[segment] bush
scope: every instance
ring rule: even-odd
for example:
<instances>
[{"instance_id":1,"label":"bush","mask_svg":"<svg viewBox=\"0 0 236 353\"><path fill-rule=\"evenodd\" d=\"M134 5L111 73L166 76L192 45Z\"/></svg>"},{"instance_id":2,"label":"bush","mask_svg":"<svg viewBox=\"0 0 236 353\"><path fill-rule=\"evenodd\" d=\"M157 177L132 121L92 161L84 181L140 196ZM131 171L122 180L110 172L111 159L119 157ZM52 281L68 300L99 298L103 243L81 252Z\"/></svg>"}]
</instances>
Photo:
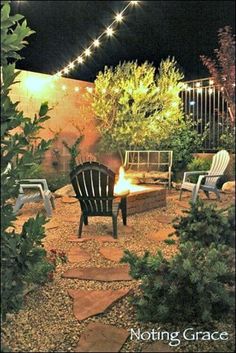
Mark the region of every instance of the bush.
<instances>
[{"instance_id":1,"label":"bush","mask_svg":"<svg viewBox=\"0 0 236 353\"><path fill-rule=\"evenodd\" d=\"M205 138L205 135L201 135L197 133L194 122L189 119L184 120L186 121L182 121L180 125L178 126L167 140L163 140L157 149L163 149L173 150L173 168L172 168L174 175L175 179L179 171L186 170L188 164L192 161L194 153L199 152L202 148L203 142Z\"/></svg>"},{"instance_id":2,"label":"bush","mask_svg":"<svg viewBox=\"0 0 236 353\"><path fill-rule=\"evenodd\" d=\"M70 183L69 173L63 173L61 174L51 174L46 177L48 186L51 191L53 192L57 190Z\"/></svg>"},{"instance_id":3,"label":"bush","mask_svg":"<svg viewBox=\"0 0 236 353\"><path fill-rule=\"evenodd\" d=\"M17 108L19 102L13 103L10 98L9 94L12 85L16 82L16 77L20 74L15 69L15 61L22 59L18 52L25 46L27 37L33 33L27 26L26 22L20 14L10 16L11 7L8 1L4 1L1 10L1 130L1 256L2 263L1 270L1 320L5 320L7 312L16 311L21 307L23 300L23 294L25 287L25 280L27 276L34 268L46 263L46 252L43 248L42 241L45 235L44 225L47 221L43 215L38 215L35 219L31 218L24 224L21 233L16 233L13 223L16 218L13 212L11 200L19 195L19 185L18 180L25 176L29 170L35 169L40 162L46 150L50 147L51 141L40 140L34 145L32 145L32 135L35 139L39 130L42 129L42 123L49 119L47 115L49 109L46 102L41 105L38 114L31 118L25 117L22 111L18 111ZM45 270L41 275L41 282L47 279Z\"/></svg>"},{"instance_id":4,"label":"bush","mask_svg":"<svg viewBox=\"0 0 236 353\"><path fill-rule=\"evenodd\" d=\"M207 171L209 170L211 166L212 160L207 159L203 158L200 158L194 157L192 161L189 164L188 162L187 169L189 171ZM191 176L191 182L196 183L198 179L198 175L195 175Z\"/></svg>"},{"instance_id":5,"label":"bush","mask_svg":"<svg viewBox=\"0 0 236 353\"><path fill-rule=\"evenodd\" d=\"M233 310L234 298L232 287L234 283L233 262L233 250L231 246L234 235L232 209L225 214L214 209L198 201L191 209L187 218L181 217L179 225L175 225L180 242L179 253L170 260L165 259L160 250L155 257L146 252L142 258L126 250L122 261L130 264L131 276L142 281L141 286L142 294L135 297L133 302L137 310L138 319L143 321L164 322L197 321L209 323L213 320L221 318Z\"/></svg>"}]
</instances>

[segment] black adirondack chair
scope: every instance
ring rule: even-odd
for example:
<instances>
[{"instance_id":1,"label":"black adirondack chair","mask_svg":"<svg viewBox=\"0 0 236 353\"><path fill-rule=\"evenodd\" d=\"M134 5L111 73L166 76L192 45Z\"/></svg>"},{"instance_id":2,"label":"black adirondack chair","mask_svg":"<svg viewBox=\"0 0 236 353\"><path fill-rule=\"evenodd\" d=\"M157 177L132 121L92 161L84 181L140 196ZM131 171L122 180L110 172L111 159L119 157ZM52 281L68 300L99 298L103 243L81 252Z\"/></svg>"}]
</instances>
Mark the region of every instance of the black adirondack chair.
<instances>
[{"instance_id":1,"label":"black adirondack chair","mask_svg":"<svg viewBox=\"0 0 236 353\"><path fill-rule=\"evenodd\" d=\"M97 162L86 162L79 165L70 173L70 177L76 196L80 203L81 209L81 214L78 234L81 238L83 224L88 225L88 217L99 216L107 217L112 217L113 229L113 237L117 239L117 219L120 208L122 213L123 224L126 225L127 220L126 211L126 198L124 197L120 199L114 196L114 190L115 176L114 172L105 166Z\"/></svg>"}]
</instances>

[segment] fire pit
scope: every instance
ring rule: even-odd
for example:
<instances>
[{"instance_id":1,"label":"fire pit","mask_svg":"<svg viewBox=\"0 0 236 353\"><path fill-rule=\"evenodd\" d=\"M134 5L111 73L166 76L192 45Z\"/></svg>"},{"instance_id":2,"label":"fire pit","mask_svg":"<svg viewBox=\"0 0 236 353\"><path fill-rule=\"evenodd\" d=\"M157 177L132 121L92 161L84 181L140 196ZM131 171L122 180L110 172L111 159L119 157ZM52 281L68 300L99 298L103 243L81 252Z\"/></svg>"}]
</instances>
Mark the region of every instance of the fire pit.
<instances>
[{"instance_id":1,"label":"fire pit","mask_svg":"<svg viewBox=\"0 0 236 353\"><path fill-rule=\"evenodd\" d=\"M144 185L138 185L132 184L131 180L127 179L124 170L121 166L120 170L118 180L115 186L114 193L118 196L123 197L121 196L126 196L127 210L127 215L130 215L143 212L157 208L164 207L166 206L166 190L159 186L154 185L150 186Z\"/></svg>"}]
</instances>

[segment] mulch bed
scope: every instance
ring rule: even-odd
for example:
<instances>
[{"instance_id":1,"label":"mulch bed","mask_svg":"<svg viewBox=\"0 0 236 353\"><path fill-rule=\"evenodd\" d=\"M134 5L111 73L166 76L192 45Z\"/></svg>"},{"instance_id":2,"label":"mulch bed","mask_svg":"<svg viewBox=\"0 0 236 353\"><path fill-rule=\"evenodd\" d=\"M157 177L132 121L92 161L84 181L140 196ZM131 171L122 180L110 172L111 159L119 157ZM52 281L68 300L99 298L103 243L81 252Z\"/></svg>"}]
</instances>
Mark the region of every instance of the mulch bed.
<instances>
[{"instance_id":1,"label":"mulch bed","mask_svg":"<svg viewBox=\"0 0 236 353\"><path fill-rule=\"evenodd\" d=\"M164 326L157 323L141 323L137 321L134 309L129 299L129 294L118 301L103 313L86 319L80 322L76 318L73 313L73 301L68 294L68 290L113 290L130 289L131 293L139 291L139 283L135 281L122 281L102 282L90 280L63 278L62 274L74 268L78 268L78 263L68 263L57 266L53 281L39 287L25 296L24 306L19 313L9 315L8 319L3 326L4 345L10 348L10 352L75 352L80 339L90 323L95 323L115 326L128 331L132 328L142 328L142 331L161 328L167 330L174 331L189 327L189 323L180 327L174 327L169 324ZM79 261L79 268L95 267L100 268L112 268L125 265L110 260L101 255L99 250L106 247L110 248L127 249L141 255L147 250L154 255L160 248L168 259L178 251L177 245L167 245L162 238L150 237L150 234L156 234L160 231L172 227L167 218L173 219L181 214L181 205L177 200L176 191L170 191L167 196L167 207L154 210L134 215L128 217L128 232L124 228L120 215L118 223L118 241L114 242L98 241L99 237L112 237L112 218L94 217L89 220L89 225L83 227L82 237L89 237L86 241L78 243L69 240L75 239L79 224L80 208L78 203L64 203L59 197L55 200L56 208L53 212L52 224L56 227L47 227L44 245L47 250L54 249L72 254L74 249L79 248L92 256L90 260ZM205 352L228 351L227 341L217 341L215 345L211 342L187 342L187 349L184 344L172 350L185 352L190 350L194 352L207 351ZM130 341L129 337L120 352L139 352L146 348L147 342ZM28 204L23 207L19 219L36 215L37 212L42 210L42 204ZM233 324L229 319L229 322L215 323L216 330L226 331L233 334ZM223 207L232 203L232 195L222 194L223 203L212 201ZM16 227L22 227L21 222L17 222ZM189 200L189 196L183 199L185 202ZM186 202L182 209L186 210ZM68 221L72 217L73 221Z\"/></svg>"}]
</instances>

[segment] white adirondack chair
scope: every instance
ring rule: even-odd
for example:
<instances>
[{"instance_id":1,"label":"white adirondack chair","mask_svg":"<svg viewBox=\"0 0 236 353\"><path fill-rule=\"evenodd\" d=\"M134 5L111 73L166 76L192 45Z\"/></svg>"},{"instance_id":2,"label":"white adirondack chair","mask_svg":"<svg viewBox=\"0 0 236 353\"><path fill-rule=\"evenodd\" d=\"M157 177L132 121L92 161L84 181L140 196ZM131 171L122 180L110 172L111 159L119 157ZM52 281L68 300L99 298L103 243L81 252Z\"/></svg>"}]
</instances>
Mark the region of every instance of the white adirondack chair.
<instances>
[{"instance_id":1,"label":"white adirondack chair","mask_svg":"<svg viewBox=\"0 0 236 353\"><path fill-rule=\"evenodd\" d=\"M182 192L185 190L192 192L192 200L193 204L196 201L199 190L203 190L207 197L210 199L209 192L214 192L216 195L218 200L220 200L220 193L217 187L217 182L219 178L223 176L229 162L230 158L229 153L225 150L221 150L214 155L212 162L211 167L209 171L193 171L184 173L183 181L180 189L180 193L179 200L181 200ZM192 175L196 175L199 174L198 180L196 184L192 183L187 178ZM204 180L206 183L202 184Z\"/></svg>"},{"instance_id":2,"label":"white adirondack chair","mask_svg":"<svg viewBox=\"0 0 236 353\"><path fill-rule=\"evenodd\" d=\"M51 192L48 187L46 179L25 179L19 181L20 185L18 199L17 197L16 203L13 208L13 212L16 214L24 204L32 202L36 202L43 201L46 212L48 217L52 217L52 209L55 209L54 198L53 194ZM26 193L27 189L28 191L30 190L35 192L28 194Z\"/></svg>"}]
</instances>

